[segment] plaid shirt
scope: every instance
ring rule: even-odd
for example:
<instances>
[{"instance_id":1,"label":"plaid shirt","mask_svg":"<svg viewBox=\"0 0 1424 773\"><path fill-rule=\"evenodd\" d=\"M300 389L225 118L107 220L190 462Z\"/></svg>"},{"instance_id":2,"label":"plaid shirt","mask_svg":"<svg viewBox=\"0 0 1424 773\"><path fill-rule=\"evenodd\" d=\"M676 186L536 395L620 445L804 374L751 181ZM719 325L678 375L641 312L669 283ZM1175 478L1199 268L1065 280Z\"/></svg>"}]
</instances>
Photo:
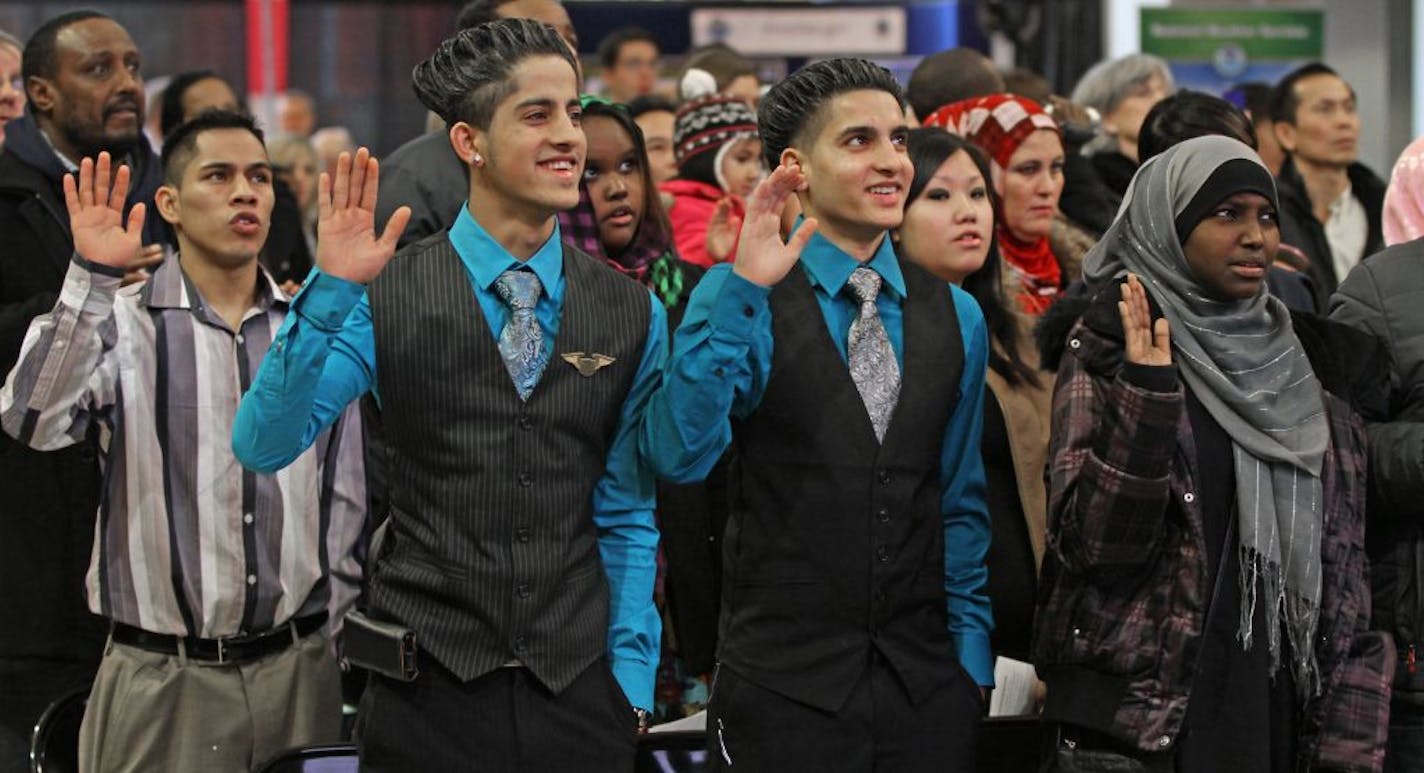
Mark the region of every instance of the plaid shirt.
<instances>
[{"instance_id":1,"label":"plaid shirt","mask_svg":"<svg viewBox=\"0 0 1424 773\"><path fill-rule=\"evenodd\" d=\"M1186 712L1196 654L1209 600L1201 510L1195 497L1196 453L1180 383L1170 391L1145 390L1146 379L1124 377L1121 330L1113 304L1097 302L1070 331L1053 398L1047 555L1043 563L1032 657L1048 686L1047 716L1105 732L1146 753L1173 750ZM1382 766L1394 656L1392 640L1369 629L1369 591L1364 547L1365 439L1363 422L1341 399L1326 392L1326 409L1332 434L1323 469L1323 584L1316 654L1324 679L1323 692L1301 708L1300 764L1311 770L1375 771ZM1095 719L1080 695L1090 684L1108 711Z\"/></svg>"}]
</instances>

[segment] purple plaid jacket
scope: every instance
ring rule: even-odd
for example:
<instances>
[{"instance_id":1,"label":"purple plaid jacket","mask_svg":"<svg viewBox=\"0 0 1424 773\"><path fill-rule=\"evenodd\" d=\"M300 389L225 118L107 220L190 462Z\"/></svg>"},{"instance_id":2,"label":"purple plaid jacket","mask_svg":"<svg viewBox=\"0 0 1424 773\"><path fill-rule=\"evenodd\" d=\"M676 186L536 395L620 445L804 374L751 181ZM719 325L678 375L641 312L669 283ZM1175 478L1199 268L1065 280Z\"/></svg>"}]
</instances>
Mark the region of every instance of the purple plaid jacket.
<instances>
[{"instance_id":1,"label":"purple plaid jacket","mask_svg":"<svg viewBox=\"0 0 1424 773\"><path fill-rule=\"evenodd\" d=\"M1090 306L1068 334L1053 399L1047 555L1043 562L1033 648L1034 663L1049 688L1045 716L1102 731L1143 752L1165 752L1174 748L1190 696L1191 674L1209 600L1201 515L1194 496L1196 455L1181 385L1172 392L1150 392L1122 378L1122 335L1112 290ZM1395 653L1390 636L1369 630L1370 601L1364 540L1366 438L1362 421L1343 399L1326 392L1331 437L1322 474L1324 511L1322 611L1315 649L1324 682L1322 693L1301 707L1300 768L1311 770L1378 771L1382 766Z\"/></svg>"}]
</instances>

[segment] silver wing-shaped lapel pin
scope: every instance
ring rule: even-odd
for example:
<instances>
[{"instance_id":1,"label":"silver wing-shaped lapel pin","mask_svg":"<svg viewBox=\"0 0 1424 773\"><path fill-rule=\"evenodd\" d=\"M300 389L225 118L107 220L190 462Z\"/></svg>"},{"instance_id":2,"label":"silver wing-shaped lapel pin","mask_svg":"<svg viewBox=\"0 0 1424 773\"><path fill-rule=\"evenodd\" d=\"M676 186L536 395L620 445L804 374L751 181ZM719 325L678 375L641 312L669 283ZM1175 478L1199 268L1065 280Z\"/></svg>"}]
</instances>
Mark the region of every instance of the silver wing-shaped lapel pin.
<instances>
[{"instance_id":1,"label":"silver wing-shaped lapel pin","mask_svg":"<svg viewBox=\"0 0 1424 773\"><path fill-rule=\"evenodd\" d=\"M615 362L616 358L604 354L579 352L569 352L561 355L562 359L575 367L580 375L584 377L591 377L599 370Z\"/></svg>"}]
</instances>

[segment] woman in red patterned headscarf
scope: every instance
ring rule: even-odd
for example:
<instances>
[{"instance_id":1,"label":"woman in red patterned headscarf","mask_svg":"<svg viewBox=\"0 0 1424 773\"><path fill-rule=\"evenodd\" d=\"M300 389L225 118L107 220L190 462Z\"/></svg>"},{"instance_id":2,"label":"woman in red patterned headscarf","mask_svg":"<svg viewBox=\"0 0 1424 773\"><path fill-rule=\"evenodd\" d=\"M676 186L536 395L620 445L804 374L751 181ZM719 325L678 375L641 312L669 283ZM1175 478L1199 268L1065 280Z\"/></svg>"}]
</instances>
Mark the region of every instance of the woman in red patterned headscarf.
<instances>
[{"instance_id":1,"label":"woman in red patterned headscarf","mask_svg":"<svg viewBox=\"0 0 1424 773\"><path fill-rule=\"evenodd\" d=\"M998 94L964 100L944 106L926 118L925 126L938 126L962 136L984 149L991 159L994 187L999 195L998 240L1000 251L1008 270L1006 294L1015 298L1019 310L1032 315L1042 314L1057 298L1066 282L1059 260L1050 248L1049 235L1063 188L1064 150L1059 127L1036 101L1010 94Z\"/></svg>"}]
</instances>

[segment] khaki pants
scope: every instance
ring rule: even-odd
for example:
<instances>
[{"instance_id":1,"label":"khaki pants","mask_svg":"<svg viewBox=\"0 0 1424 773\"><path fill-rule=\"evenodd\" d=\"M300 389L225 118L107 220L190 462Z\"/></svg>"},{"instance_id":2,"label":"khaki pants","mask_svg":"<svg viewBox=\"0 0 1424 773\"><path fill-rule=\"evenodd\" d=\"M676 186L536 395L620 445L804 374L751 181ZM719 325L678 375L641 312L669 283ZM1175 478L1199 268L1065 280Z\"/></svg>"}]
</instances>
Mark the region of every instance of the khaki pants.
<instances>
[{"instance_id":1,"label":"khaki pants","mask_svg":"<svg viewBox=\"0 0 1424 773\"><path fill-rule=\"evenodd\" d=\"M340 671L324 636L314 632L286 650L263 659L241 664L221 664L156 653L110 642L99 669L82 724L79 755L81 773L108 773L116 771L249 771L285 748L340 741L341 715Z\"/></svg>"}]
</instances>

